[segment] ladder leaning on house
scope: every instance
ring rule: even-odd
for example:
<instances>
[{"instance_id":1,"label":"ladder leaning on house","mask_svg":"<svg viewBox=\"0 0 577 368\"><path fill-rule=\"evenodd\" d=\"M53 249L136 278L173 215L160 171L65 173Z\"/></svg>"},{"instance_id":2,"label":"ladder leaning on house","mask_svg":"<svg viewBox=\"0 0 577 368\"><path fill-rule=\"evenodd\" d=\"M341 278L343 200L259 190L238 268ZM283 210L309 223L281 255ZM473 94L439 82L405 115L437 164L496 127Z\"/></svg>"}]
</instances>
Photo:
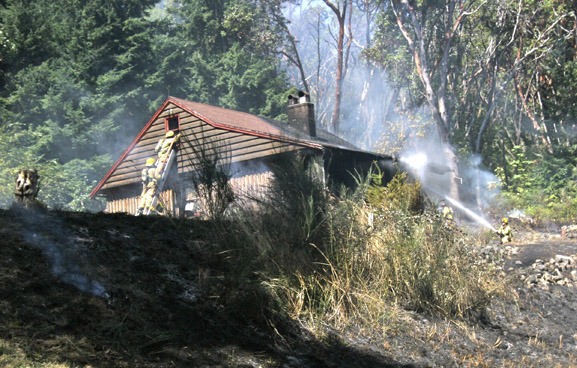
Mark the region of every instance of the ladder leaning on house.
<instances>
[{"instance_id":1,"label":"ladder leaning on house","mask_svg":"<svg viewBox=\"0 0 577 368\"><path fill-rule=\"evenodd\" d=\"M157 187L152 199L150 206L146 207L143 212L144 215L149 215L151 211L151 208L156 208L159 199L160 193L162 193L163 189L169 173L173 165L172 165L176 157L176 148L175 146L178 141L180 137L180 133L174 137L173 141L170 146L168 151L169 155L167 159L164 163L160 164L164 166L161 166L156 169L161 169L160 177L157 181Z\"/></svg>"}]
</instances>

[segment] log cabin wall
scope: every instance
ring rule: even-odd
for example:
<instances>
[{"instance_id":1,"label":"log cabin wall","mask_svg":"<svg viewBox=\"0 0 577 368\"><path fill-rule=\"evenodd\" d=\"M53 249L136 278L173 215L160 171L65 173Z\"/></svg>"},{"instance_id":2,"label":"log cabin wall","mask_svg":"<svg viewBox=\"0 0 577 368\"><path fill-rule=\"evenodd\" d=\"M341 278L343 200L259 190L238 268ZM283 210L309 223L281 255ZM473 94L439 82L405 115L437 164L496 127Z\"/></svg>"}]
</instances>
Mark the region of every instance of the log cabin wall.
<instances>
[{"instance_id":1,"label":"log cabin wall","mask_svg":"<svg viewBox=\"0 0 577 368\"><path fill-rule=\"evenodd\" d=\"M262 199L267 195L273 176L272 172L268 171L268 172L249 174L239 177L234 177L230 179L230 184L236 196L236 200L243 204L258 199Z\"/></svg>"},{"instance_id":2,"label":"log cabin wall","mask_svg":"<svg viewBox=\"0 0 577 368\"><path fill-rule=\"evenodd\" d=\"M134 184L122 187L110 188L101 193L106 199L106 206L103 212L110 213L120 213L135 214L137 210L140 191L141 193L141 185Z\"/></svg>"}]
</instances>

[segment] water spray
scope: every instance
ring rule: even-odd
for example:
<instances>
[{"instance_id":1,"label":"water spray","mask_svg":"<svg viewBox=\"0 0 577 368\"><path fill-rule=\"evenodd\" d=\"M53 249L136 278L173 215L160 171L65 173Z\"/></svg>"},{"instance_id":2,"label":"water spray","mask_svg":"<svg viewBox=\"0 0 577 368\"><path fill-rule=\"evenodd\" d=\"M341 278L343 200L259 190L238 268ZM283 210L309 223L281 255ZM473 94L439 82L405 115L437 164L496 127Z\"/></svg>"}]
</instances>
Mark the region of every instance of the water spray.
<instances>
[{"instance_id":1,"label":"water spray","mask_svg":"<svg viewBox=\"0 0 577 368\"><path fill-rule=\"evenodd\" d=\"M481 225L493 231L497 230L485 219L469 209L464 206L464 205L453 199L448 196L443 197L448 201L454 206L457 207L468 215Z\"/></svg>"},{"instance_id":2,"label":"water spray","mask_svg":"<svg viewBox=\"0 0 577 368\"><path fill-rule=\"evenodd\" d=\"M400 162L408 166L415 171L420 175L425 172L430 172L439 175L443 175L454 171L446 165L432 162L429 161L425 153L417 153L407 157L403 156L402 155L399 159Z\"/></svg>"},{"instance_id":3,"label":"water spray","mask_svg":"<svg viewBox=\"0 0 577 368\"><path fill-rule=\"evenodd\" d=\"M496 229L484 218L466 207L461 203L443 193L445 190L445 185L440 181L442 176L449 173L453 173L453 178L463 183L463 179L456 176L454 170L441 163L431 162L426 154L422 152L419 152L404 156L399 157L399 161L410 169L419 179L424 190L431 193L434 193L439 196L450 202L453 207L457 208L467 215L476 222L486 228L496 232ZM431 173L439 175L438 180L436 176L425 175ZM437 184L437 189L434 184Z\"/></svg>"}]
</instances>

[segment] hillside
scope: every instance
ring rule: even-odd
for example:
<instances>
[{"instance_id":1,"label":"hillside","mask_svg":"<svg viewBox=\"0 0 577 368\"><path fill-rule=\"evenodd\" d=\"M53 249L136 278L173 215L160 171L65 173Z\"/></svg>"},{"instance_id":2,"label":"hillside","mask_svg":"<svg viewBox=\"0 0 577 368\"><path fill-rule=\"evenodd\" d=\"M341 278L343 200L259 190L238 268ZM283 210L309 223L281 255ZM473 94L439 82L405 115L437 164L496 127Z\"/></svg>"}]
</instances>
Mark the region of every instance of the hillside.
<instances>
[{"instance_id":1,"label":"hillside","mask_svg":"<svg viewBox=\"0 0 577 368\"><path fill-rule=\"evenodd\" d=\"M470 321L445 321L407 311L399 311L396 325L377 328L373 331L357 330L337 331L327 326L318 326L315 332L285 315L263 288L260 274L249 275L243 280L232 279L225 265L226 252L217 251L205 241L207 232L213 231L207 222L164 218L49 211L0 210L0 367L353 367L402 367L503 366L562 367L577 366L577 339L576 288L571 286L527 287L518 276L538 258L556 254L577 254L577 245L571 242L548 243L549 249L536 241L518 245L521 251L511 253L516 259L505 259L503 282L510 283L515 295L493 300L485 312Z\"/></svg>"}]
</instances>

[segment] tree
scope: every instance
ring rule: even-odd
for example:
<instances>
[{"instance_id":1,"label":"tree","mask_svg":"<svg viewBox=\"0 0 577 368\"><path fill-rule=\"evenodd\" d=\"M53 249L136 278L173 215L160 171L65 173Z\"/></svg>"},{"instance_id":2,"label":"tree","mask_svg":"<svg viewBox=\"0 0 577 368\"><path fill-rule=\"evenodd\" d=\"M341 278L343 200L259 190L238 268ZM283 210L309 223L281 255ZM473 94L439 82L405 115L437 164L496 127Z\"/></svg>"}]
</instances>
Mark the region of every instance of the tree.
<instances>
[{"instance_id":1,"label":"tree","mask_svg":"<svg viewBox=\"0 0 577 368\"><path fill-rule=\"evenodd\" d=\"M149 78L149 83L156 85L160 88L170 88L170 94L176 91L183 96L194 100L266 116L283 118L285 112L287 83L285 76L278 67L277 51L273 41L277 39L278 33L271 12L264 1L217 1L183 0L170 10L171 17L164 25L169 36L160 38L155 45L157 54L165 56L158 71Z\"/></svg>"},{"instance_id":2,"label":"tree","mask_svg":"<svg viewBox=\"0 0 577 368\"><path fill-rule=\"evenodd\" d=\"M550 152L555 149L553 140L565 123L546 118L551 112L571 106L571 97L565 98L563 107L547 97L555 95L555 101L561 100L555 91L562 87L551 78L558 70L562 76L571 71L571 63L574 58L574 42L570 41L575 17L562 1L504 1L500 2L448 0L440 1L427 1L389 0L390 7L382 15L375 45L367 55L387 68L390 81L404 90L411 99L408 107L415 109L426 104L441 143L447 148L448 163L455 171L467 165L462 161L457 165L455 150L459 150L461 156L472 154L486 159L493 169L513 161L515 154L512 147L533 148ZM454 197L459 193L454 182L450 193Z\"/></svg>"},{"instance_id":3,"label":"tree","mask_svg":"<svg viewBox=\"0 0 577 368\"><path fill-rule=\"evenodd\" d=\"M421 81L425 98L431 111L431 115L435 123L440 141L444 148L447 164L457 177L459 176L457 157L452 147L451 137L453 128L452 116L448 102L448 88L451 63L450 57L454 50L454 42L465 18L477 9L479 1L450 0L446 1L423 1L420 5L406 0L391 0L392 10L395 14L397 25L407 43L409 51L412 55L416 71ZM450 196L458 200L460 196L457 182L453 180L450 184Z\"/></svg>"},{"instance_id":4,"label":"tree","mask_svg":"<svg viewBox=\"0 0 577 368\"><path fill-rule=\"evenodd\" d=\"M335 91L334 106L331 121L331 127L334 132L338 134L340 129L340 121L342 94L343 81L345 77L346 69L346 58L347 60L352 40L351 27L349 27L349 33L346 45L345 44L345 38L347 15L347 9L352 12L350 0L345 0L335 3L329 0L323 0L325 4L329 7L336 17L338 25L338 33L336 37L336 58L337 60L335 74ZM348 19L350 23L351 18L349 15Z\"/></svg>"},{"instance_id":5,"label":"tree","mask_svg":"<svg viewBox=\"0 0 577 368\"><path fill-rule=\"evenodd\" d=\"M134 1L114 2L67 0L41 1L7 1L6 7L0 8L0 17L5 36L13 47L0 64L4 84L0 92L0 112L4 121L9 122L5 127L7 147L11 153L26 159L1 163L8 172L14 169L13 165L27 165L56 174L66 173L68 180L52 189L63 195L48 195L65 201L57 204L48 199L49 204L72 209L88 208L78 196L86 196L95 182L106 170L106 162L111 163L111 154L117 154L126 143L123 139L118 139L117 131L120 127L129 134L135 130L135 125L127 124L122 112L127 107L143 116L148 112L134 107L148 106L139 89L140 79L150 65L147 38L142 36L150 29L150 23L143 17L154 1Z\"/></svg>"},{"instance_id":6,"label":"tree","mask_svg":"<svg viewBox=\"0 0 577 368\"><path fill-rule=\"evenodd\" d=\"M378 135L385 129L383 122L390 111L390 94L380 69L375 68L375 63L367 61L363 54L371 44L376 15L384 8L379 2L364 0L339 0L341 1L305 2L298 5L291 4L287 6L286 15L289 20L288 29L292 38L296 40L296 47L300 56L299 66L294 73L293 68L296 63L289 64L287 68L294 84L309 91L315 102L315 111L318 122L327 129L364 148L375 149Z\"/></svg>"}]
</instances>

